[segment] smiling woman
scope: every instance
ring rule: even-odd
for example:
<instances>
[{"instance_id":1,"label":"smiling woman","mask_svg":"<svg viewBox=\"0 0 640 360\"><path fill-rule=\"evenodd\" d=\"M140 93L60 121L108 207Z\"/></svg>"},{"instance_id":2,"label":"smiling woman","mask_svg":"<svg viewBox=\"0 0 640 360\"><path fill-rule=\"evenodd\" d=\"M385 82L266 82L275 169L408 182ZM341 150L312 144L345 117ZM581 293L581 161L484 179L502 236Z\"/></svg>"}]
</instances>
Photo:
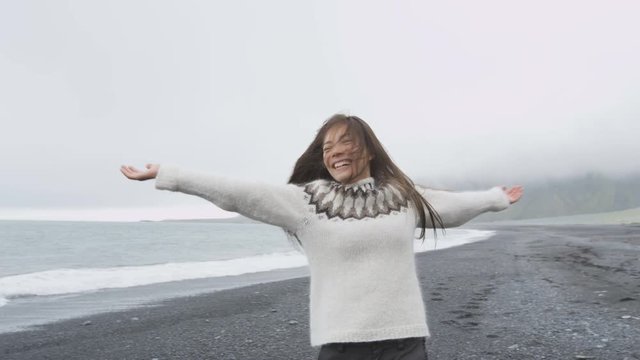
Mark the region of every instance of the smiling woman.
<instances>
[{"instance_id":1,"label":"smiling woman","mask_svg":"<svg viewBox=\"0 0 640 360\"><path fill-rule=\"evenodd\" d=\"M426 358L425 342L429 334L421 291L416 272L412 238L417 227L421 230L420 237L424 238L426 228L458 226L485 212L503 210L521 197L522 187L513 188L495 187L487 191L454 192L434 190L417 185L395 165L369 126L359 117L337 114L325 122L309 146L297 161L287 185L273 185L240 181L183 169L170 165L147 164L147 171L140 171L127 165L120 169L127 178L138 180L156 179L156 188L192 194L208 200L223 209L240 213L250 218L280 227L295 238L307 257L310 273L310 334L312 346L321 346L319 360L364 358L422 360Z\"/></svg>"},{"instance_id":2,"label":"smiling woman","mask_svg":"<svg viewBox=\"0 0 640 360\"><path fill-rule=\"evenodd\" d=\"M348 184L370 177L370 170L369 163L372 158L360 142L360 139L354 139L350 133L347 124L340 124L330 128L324 137L323 146L323 161L324 165L332 177L341 183Z\"/></svg>"}]
</instances>

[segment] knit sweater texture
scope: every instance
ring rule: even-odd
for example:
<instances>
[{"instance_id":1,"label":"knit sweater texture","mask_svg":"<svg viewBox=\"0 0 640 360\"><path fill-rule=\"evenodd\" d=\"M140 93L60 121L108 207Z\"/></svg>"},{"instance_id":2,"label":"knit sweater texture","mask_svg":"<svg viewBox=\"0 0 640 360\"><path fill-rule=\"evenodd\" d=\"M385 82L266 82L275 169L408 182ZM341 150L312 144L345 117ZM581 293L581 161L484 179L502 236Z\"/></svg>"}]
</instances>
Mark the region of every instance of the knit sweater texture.
<instances>
[{"instance_id":1,"label":"knit sweater texture","mask_svg":"<svg viewBox=\"0 0 640 360\"><path fill-rule=\"evenodd\" d=\"M222 208L268 224L279 226L299 239L309 263L310 275L310 337L312 346L338 342L361 342L400 338L429 336L425 308L416 272L413 245L418 218L415 208L392 186L378 183L371 177L348 185L326 180L317 180L304 185L274 185L236 180L181 168L170 164L160 166L155 185L157 189L176 191L201 197ZM487 211L498 211L509 207L509 199L503 190L497 187L484 191L455 192L430 189L415 185L417 189L440 215L446 227L458 226Z\"/></svg>"}]
</instances>

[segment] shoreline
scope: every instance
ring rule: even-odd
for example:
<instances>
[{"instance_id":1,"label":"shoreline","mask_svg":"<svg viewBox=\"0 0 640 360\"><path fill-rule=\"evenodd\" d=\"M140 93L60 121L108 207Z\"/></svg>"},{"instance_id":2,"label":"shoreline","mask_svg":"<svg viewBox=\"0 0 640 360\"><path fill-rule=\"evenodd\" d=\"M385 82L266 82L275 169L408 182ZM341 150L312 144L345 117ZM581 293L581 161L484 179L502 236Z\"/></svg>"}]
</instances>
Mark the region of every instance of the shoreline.
<instances>
[{"instance_id":1,"label":"shoreline","mask_svg":"<svg viewBox=\"0 0 640 360\"><path fill-rule=\"evenodd\" d=\"M640 359L640 260L640 226L497 226L491 225L498 233L489 239L443 250L416 254L416 264L427 310L428 321L432 336L427 343L430 359L557 359L561 358ZM38 329L0 335L0 358L5 359L208 359L315 359L318 349L309 345L308 310L308 276L259 284L155 302L147 306L72 319L45 325Z\"/></svg>"},{"instance_id":2,"label":"shoreline","mask_svg":"<svg viewBox=\"0 0 640 360\"><path fill-rule=\"evenodd\" d=\"M0 307L0 335L9 333L36 330L47 325L69 320L108 313L152 306L163 301L240 288L257 284L262 284L309 276L308 267L293 267L295 268L276 269L267 271L230 276L183 280L123 288L106 289L90 292L59 295L35 296L25 299L19 303L11 302L4 306ZM29 314L28 320L24 318L24 313Z\"/></svg>"},{"instance_id":3,"label":"shoreline","mask_svg":"<svg viewBox=\"0 0 640 360\"><path fill-rule=\"evenodd\" d=\"M91 289L79 292L70 292L59 294L18 296L14 298L9 297L5 303L0 305L0 333L27 330L31 327L76 317L91 315L103 312L118 311L176 297L187 296L262 283L282 280L296 277L309 276L308 265L221 276L203 277L180 279L121 287L111 287ZM493 235L496 231L469 229L451 229L451 235L446 236L439 241L436 248L432 238L428 238L424 243L414 242L415 251L419 252L439 250L472 242L485 240ZM153 276L173 271L161 264L147 266L147 274ZM37 275L49 276L46 270L41 273L26 274L41 287L45 284ZM125 279L128 275L120 267L109 268L116 272L111 276ZM245 262L237 262L243 258L229 260L235 262L235 268L248 267L251 257L247 257ZM65 284L73 284L72 276L66 276ZM285 255L284 253L271 253L266 256ZM305 258L301 252L296 258ZM270 265L283 265L283 263L273 263ZM85 273L84 278L86 284L87 278ZM183 265L179 270L185 270ZM0 301L6 300L0 296ZM94 272L102 269L93 269ZM146 266L142 265L138 270Z\"/></svg>"}]
</instances>

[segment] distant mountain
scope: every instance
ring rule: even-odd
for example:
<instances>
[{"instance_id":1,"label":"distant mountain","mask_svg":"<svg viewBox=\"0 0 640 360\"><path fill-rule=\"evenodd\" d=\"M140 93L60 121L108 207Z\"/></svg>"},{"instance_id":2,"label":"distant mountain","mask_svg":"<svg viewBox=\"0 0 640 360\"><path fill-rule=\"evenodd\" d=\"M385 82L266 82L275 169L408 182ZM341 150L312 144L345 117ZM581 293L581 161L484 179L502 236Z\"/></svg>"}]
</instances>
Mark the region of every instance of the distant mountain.
<instances>
[{"instance_id":1,"label":"distant mountain","mask_svg":"<svg viewBox=\"0 0 640 360\"><path fill-rule=\"evenodd\" d=\"M535 218L515 220L504 220L492 221L491 224L516 225L565 225L569 224L610 225L617 225L622 224L640 226L640 207L630 209L606 212L563 216L540 218Z\"/></svg>"},{"instance_id":2,"label":"distant mountain","mask_svg":"<svg viewBox=\"0 0 640 360\"><path fill-rule=\"evenodd\" d=\"M583 176L566 179L527 184L523 184L525 188L525 192L521 200L506 211L495 213L486 213L473 221L513 220L609 212L640 207L640 175L629 176L622 178L613 178L597 173L590 173Z\"/></svg>"}]
</instances>

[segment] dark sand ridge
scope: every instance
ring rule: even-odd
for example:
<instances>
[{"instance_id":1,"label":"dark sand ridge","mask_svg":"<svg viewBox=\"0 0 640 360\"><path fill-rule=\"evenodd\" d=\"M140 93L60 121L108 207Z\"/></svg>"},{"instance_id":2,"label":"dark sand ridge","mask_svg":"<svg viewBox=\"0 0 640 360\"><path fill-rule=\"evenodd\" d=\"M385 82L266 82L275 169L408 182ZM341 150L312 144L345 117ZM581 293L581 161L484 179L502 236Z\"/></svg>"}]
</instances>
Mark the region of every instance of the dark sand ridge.
<instances>
[{"instance_id":1,"label":"dark sand ridge","mask_svg":"<svg viewBox=\"0 0 640 360\"><path fill-rule=\"evenodd\" d=\"M496 236L488 240L440 251L417 254L417 265L425 297L432 336L428 343L429 359L640 359L640 226L500 226ZM0 335L0 359L316 359L318 349L310 348L308 334L308 278L299 278L160 302L159 306L141 308L75 319L48 325L39 330Z\"/></svg>"}]
</instances>

